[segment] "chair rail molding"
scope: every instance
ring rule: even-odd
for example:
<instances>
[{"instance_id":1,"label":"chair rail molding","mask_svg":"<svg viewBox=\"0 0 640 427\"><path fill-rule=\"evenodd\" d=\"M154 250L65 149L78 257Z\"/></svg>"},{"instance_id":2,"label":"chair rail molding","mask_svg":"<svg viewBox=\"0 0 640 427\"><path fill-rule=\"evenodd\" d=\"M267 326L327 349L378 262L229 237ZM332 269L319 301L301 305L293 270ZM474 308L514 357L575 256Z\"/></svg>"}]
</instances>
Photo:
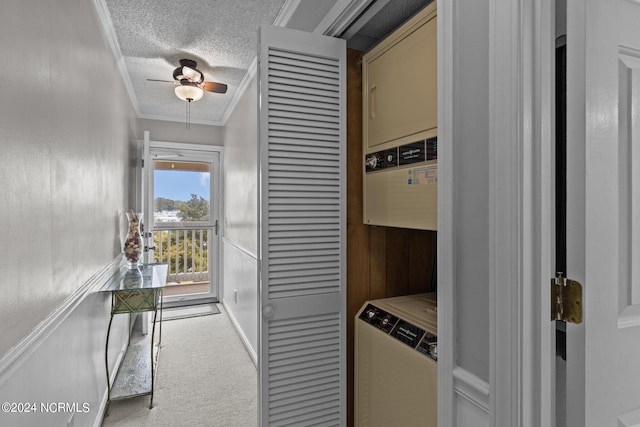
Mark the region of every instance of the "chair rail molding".
<instances>
[{"instance_id":1,"label":"chair rail molding","mask_svg":"<svg viewBox=\"0 0 640 427\"><path fill-rule=\"evenodd\" d=\"M78 307L88 294L97 290L106 283L107 279L113 275L122 264L122 256L118 255L100 270L93 275L44 320L33 329L31 333L5 354L0 361L0 387L2 387L6 382L38 348L41 343L45 340L63 323L76 307Z\"/></svg>"},{"instance_id":2,"label":"chair rail molding","mask_svg":"<svg viewBox=\"0 0 640 427\"><path fill-rule=\"evenodd\" d=\"M462 397L476 406L488 416L490 407L490 399L489 384L466 370L457 366L453 372L455 393Z\"/></svg>"}]
</instances>

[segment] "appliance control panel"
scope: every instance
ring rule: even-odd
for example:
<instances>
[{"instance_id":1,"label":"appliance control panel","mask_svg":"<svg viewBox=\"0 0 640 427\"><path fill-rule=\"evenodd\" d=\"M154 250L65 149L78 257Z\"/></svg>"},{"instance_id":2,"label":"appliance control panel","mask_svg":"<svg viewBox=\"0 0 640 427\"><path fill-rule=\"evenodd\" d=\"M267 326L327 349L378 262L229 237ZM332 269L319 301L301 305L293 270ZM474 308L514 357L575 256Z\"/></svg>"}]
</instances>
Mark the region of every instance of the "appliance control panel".
<instances>
[{"instance_id":1,"label":"appliance control panel","mask_svg":"<svg viewBox=\"0 0 640 427\"><path fill-rule=\"evenodd\" d=\"M437 136L432 138L420 140L392 148L376 152L366 154L364 164L366 173L375 172L391 168L429 161L433 160L437 160Z\"/></svg>"},{"instance_id":2,"label":"appliance control panel","mask_svg":"<svg viewBox=\"0 0 640 427\"><path fill-rule=\"evenodd\" d=\"M433 360L437 362L437 336L391 314L369 303L364 310L360 313L359 319L373 326L400 341Z\"/></svg>"},{"instance_id":3,"label":"appliance control panel","mask_svg":"<svg viewBox=\"0 0 640 427\"><path fill-rule=\"evenodd\" d=\"M360 319L383 331L387 334L389 334L398 321L398 318L370 304L368 304L365 310L360 314Z\"/></svg>"},{"instance_id":4,"label":"appliance control panel","mask_svg":"<svg viewBox=\"0 0 640 427\"><path fill-rule=\"evenodd\" d=\"M418 351L437 362L437 336L428 332L427 332L421 341L416 349Z\"/></svg>"}]
</instances>

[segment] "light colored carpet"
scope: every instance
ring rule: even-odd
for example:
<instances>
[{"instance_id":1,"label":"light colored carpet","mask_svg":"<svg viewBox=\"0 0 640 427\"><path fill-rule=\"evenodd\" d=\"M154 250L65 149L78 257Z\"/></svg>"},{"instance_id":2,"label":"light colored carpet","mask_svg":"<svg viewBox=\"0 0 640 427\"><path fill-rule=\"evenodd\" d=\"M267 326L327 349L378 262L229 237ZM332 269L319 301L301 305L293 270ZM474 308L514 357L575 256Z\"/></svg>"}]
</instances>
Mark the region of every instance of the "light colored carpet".
<instances>
[{"instance_id":1,"label":"light colored carpet","mask_svg":"<svg viewBox=\"0 0 640 427\"><path fill-rule=\"evenodd\" d=\"M153 408L149 409L149 396L145 396L112 402L109 409L109 415L104 419L103 426L172 426L243 427L257 426L257 371L229 320L223 307L219 306L223 315L194 317L163 323L162 338Z\"/></svg>"},{"instance_id":2,"label":"light colored carpet","mask_svg":"<svg viewBox=\"0 0 640 427\"><path fill-rule=\"evenodd\" d=\"M206 315L219 314L220 310L218 309L217 304L202 304L182 307L170 308L164 309L162 315L162 321L166 321Z\"/></svg>"}]
</instances>

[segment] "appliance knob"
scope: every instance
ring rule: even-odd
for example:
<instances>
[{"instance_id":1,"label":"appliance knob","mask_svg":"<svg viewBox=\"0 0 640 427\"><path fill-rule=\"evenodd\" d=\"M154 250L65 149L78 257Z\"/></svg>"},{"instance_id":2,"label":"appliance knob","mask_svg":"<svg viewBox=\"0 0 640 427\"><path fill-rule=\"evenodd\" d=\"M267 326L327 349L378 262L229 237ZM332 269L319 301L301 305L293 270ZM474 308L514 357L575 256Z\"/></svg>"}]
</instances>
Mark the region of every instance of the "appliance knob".
<instances>
[{"instance_id":1,"label":"appliance knob","mask_svg":"<svg viewBox=\"0 0 640 427\"><path fill-rule=\"evenodd\" d=\"M388 316L386 317L382 320L382 324L383 326L387 326L389 324L390 320L390 319Z\"/></svg>"},{"instance_id":2,"label":"appliance knob","mask_svg":"<svg viewBox=\"0 0 640 427\"><path fill-rule=\"evenodd\" d=\"M368 156L365 162L371 169L375 169L377 165L378 161L378 158L374 155Z\"/></svg>"},{"instance_id":3,"label":"appliance knob","mask_svg":"<svg viewBox=\"0 0 640 427\"><path fill-rule=\"evenodd\" d=\"M430 344L430 352L435 359L437 360L438 352L438 348L437 343L433 343L435 344Z\"/></svg>"},{"instance_id":4,"label":"appliance knob","mask_svg":"<svg viewBox=\"0 0 640 427\"><path fill-rule=\"evenodd\" d=\"M367 316L370 320L374 318L375 316L375 312L374 310L370 310L367 312Z\"/></svg>"}]
</instances>

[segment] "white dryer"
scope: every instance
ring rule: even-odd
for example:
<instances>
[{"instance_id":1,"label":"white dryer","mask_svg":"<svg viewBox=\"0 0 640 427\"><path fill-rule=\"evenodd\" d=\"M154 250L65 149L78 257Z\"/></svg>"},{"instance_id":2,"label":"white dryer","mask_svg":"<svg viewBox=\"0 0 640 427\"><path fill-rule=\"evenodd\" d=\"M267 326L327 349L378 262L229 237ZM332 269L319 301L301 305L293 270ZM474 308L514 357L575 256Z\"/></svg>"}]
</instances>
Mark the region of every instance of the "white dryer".
<instances>
[{"instance_id":1,"label":"white dryer","mask_svg":"<svg viewBox=\"0 0 640 427\"><path fill-rule=\"evenodd\" d=\"M363 427L437 427L437 298L435 293L403 296L370 301L364 304L355 317L355 361L354 365L355 379L355 426Z\"/></svg>"}]
</instances>

